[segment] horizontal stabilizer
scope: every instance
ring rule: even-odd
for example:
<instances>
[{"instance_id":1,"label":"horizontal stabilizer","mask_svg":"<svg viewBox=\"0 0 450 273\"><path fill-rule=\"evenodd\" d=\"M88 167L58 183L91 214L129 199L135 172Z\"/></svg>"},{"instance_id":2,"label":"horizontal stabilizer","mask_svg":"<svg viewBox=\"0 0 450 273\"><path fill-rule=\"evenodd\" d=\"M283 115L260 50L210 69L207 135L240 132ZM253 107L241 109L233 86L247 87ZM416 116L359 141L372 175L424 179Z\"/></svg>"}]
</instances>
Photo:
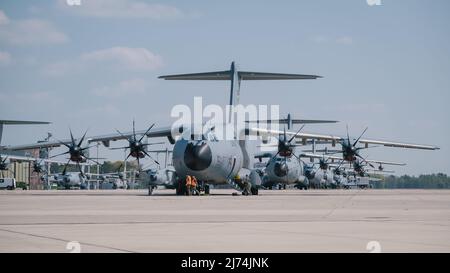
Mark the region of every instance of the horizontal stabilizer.
<instances>
[{"instance_id":1,"label":"horizontal stabilizer","mask_svg":"<svg viewBox=\"0 0 450 273\"><path fill-rule=\"evenodd\" d=\"M168 80L230 80L231 78L231 71L218 71L216 72L194 73L188 74L168 75L164 76L160 76L157 78Z\"/></svg>"},{"instance_id":2,"label":"horizontal stabilizer","mask_svg":"<svg viewBox=\"0 0 450 273\"><path fill-rule=\"evenodd\" d=\"M285 80L314 79L321 78L321 76L314 75L294 74L271 73L257 72L246 72L240 71L237 72L239 80ZM181 74L160 76L157 78L168 80L232 80L233 71L228 70L226 71L209 72L201 73Z\"/></svg>"},{"instance_id":3,"label":"horizontal stabilizer","mask_svg":"<svg viewBox=\"0 0 450 273\"><path fill-rule=\"evenodd\" d=\"M321 76L314 75L294 74L273 73L255 72L247 72L241 71L237 73L242 80L287 80L294 79L292 80L307 79L314 79L321 78Z\"/></svg>"}]
</instances>

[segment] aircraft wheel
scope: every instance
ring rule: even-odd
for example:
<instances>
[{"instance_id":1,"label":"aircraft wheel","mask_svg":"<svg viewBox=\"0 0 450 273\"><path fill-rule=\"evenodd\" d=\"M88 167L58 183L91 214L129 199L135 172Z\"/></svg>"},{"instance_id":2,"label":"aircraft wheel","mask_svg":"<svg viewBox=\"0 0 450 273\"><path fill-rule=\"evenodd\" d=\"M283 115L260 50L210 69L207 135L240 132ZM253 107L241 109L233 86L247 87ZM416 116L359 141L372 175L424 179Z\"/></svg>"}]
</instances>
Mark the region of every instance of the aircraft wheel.
<instances>
[{"instance_id":1,"label":"aircraft wheel","mask_svg":"<svg viewBox=\"0 0 450 273\"><path fill-rule=\"evenodd\" d=\"M186 194L187 196L191 196L192 194L192 189L189 187L187 187L186 190Z\"/></svg>"},{"instance_id":2,"label":"aircraft wheel","mask_svg":"<svg viewBox=\"0 0 450 273\"><path fill-rule=\"evenodd\" d=\"M257 187L256 186L252 186L251 189L252 196L253 195L258 195L259 191Z\"/></svg>"},{"instance_id":3,"label":"aircraft wheel","mask_svg":"<svg viewBox=\"0 0 450 273\"><path fill-rule=\"evenodd\" d=\"M205 194L208 195L210 194L210 187L207 183L204 187Z\"/></svg>"},{"instance_id":4,"label":"aircraft wheel","mask_svg":"<svg viewBox=\"0 0 450 273\"><path fill-rule=\"evenodd\" d=\"M242 194L246 196L251 194L252 187L250 183L248 182L244 182L243 189L244 189L242 193Z\"/></svg>"},{"instance_id":5,"label":"aircraft wheel","mask_svg":"<svg viewBox=\"0 0 450 273\"><path fill-rule=\"evenodd\" d=\"M176 189L176 195L184 195L183 188L184 190L184 186L182 182L180 181L178 181Z\"/></svg>"},{"instance_id":6,"label":"aircraft wheel","mask_svg":"<svg viewBox=\"0 0 450 273\"><path fill-rule=\"evenodd\" d=\"M151 196L153 192L153 186L149 186L148 191L148 195Z\"/></svg>"}]
</instances>

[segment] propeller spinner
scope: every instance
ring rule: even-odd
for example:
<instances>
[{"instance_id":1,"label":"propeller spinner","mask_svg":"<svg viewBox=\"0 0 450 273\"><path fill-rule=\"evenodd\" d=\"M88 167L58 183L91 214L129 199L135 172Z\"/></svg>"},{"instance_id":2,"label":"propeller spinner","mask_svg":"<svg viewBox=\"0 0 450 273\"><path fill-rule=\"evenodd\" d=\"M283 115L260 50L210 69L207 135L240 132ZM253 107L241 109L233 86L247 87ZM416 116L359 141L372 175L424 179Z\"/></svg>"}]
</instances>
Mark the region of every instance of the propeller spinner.
<instances>
[{"instance_id":1,"label":"propeller spinner","mask_svg":"<svg viewBox=\"0 0 450 273\"><path fill-rule=\"evenodd\" d=\"M135 122L133 119L133 131L131 136L129 137L125 137L125 135L118 130L116 129L117 132L122 136L127 139L128 143L128 146L115 148L111 148L112 150L119 149L129 149L129 152L125 160L126 160L130 157L133 157L137 159L138 165L139 170L140 168L140 164L139 160L146 157L147 156L157 164L160 165L160 163L156 160L150 156L150 155L146 150L146 146L159 144L163 144L163 142L159 143L142 143L143 138L146 136L149 131L153 128L155 124L152 124L142 136L138 139L135 129Z\"/></svg>"}]
</instances>

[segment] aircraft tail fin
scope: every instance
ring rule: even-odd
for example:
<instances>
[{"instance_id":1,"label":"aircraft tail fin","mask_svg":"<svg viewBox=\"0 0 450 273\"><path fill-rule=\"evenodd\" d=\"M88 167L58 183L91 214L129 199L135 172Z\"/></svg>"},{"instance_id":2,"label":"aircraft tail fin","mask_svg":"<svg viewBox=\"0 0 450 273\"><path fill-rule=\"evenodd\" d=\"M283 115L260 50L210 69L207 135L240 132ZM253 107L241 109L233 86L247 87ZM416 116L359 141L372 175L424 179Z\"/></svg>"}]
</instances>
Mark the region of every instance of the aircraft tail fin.
<instances>
[{"instance_id":1,"label":"aircraft tail fin","mask_svg":"<svg viewBox=\"0 0 450 273\"><path fill-rule=\"evenodd\" d=\"M13 120L12 120L0 120L0 143L1 143L3 128L4 125L24 125L41 124L50 124L50 122L34 121Z\"/></svg>"},{"instance_id":2,"label":"aircraft tail fin","mask_svg":"<svg viewBox=\"0 0 450 273\"><path fill-rule=\"evenodd\" d=\"M225 71L207 72L200 73L180 74L159 76L158 78L168 80L228 80L231 82L230 97L229 105L235 105L239 104L240 86L241 80L297 80L314 79L321 78L321 76L314 75L296 74L270 73L261 72L257 72L239 71L235 62L232 62L230 69ZM230 108L229 123L231 120L231 110Z\"/></svg>"}]
</instances>

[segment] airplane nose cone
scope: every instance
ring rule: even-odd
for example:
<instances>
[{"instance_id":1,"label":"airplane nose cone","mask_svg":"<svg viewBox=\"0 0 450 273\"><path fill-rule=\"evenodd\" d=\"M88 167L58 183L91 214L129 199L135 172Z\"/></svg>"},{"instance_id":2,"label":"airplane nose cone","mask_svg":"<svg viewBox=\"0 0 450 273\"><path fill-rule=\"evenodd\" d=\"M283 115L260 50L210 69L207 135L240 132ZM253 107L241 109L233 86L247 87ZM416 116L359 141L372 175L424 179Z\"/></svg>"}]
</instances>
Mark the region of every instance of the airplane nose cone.
<instances>
[{"instance_id":1,"label":"airplane nose cone","mask_svg":"<svg viewBox=\"0 0 450 273\"><path fill-rule=\"evenodd\" d=\"M207 143L193 144L195 143L188 143L185 150L184 157L184 161L186 166L190 169L195 171L199 171L207 169L210 165L212 160L212 155L211 150Z\"/></svg>"},{"instance_id":2,"label":"airplane nose cone","mask_svg":"<svg viewBox=\"0 0 450 273\"><path fill-rule=\"evenodd\" d=\"M287 165L285 163L281 163L277 162L276 164L275 162L274 171L275 175L277 175L279 177L283 177L287 175L288 169Z\"/></svg>"}]
</instances>

